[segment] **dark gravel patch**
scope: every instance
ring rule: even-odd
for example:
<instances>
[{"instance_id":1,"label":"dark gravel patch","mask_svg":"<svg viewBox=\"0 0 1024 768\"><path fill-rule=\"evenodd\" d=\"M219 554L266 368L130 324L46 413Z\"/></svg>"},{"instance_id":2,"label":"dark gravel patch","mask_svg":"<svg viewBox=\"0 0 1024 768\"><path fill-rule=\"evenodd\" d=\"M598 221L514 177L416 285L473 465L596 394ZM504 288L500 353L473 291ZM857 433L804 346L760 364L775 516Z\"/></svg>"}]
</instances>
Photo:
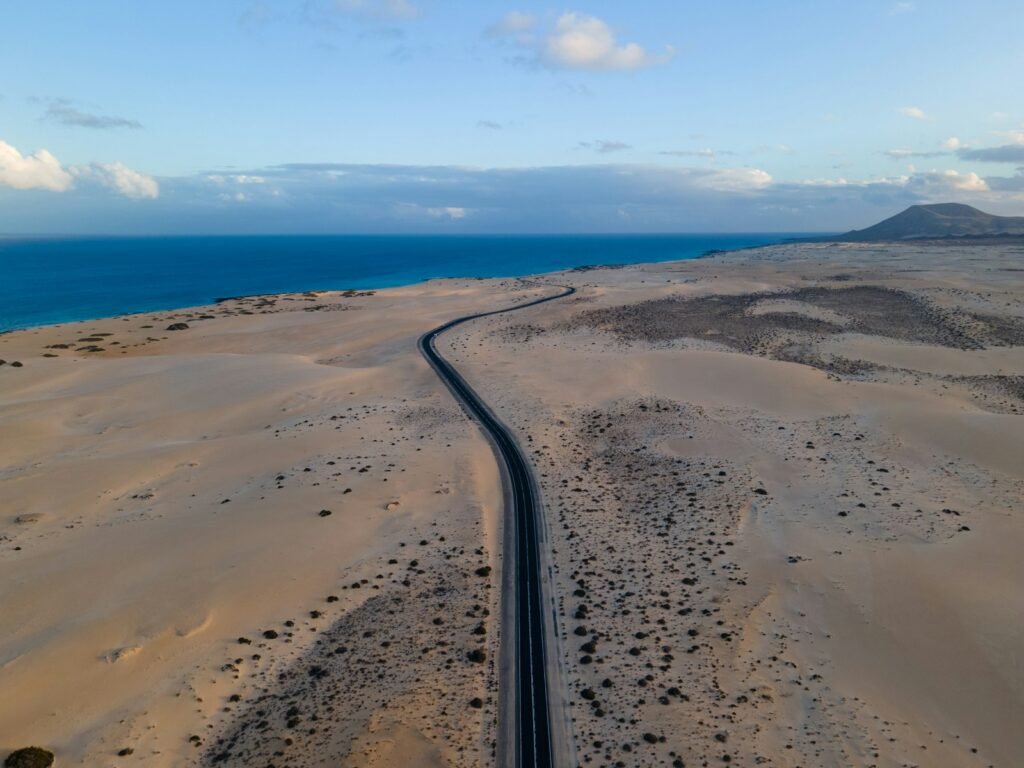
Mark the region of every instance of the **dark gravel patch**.
<instances>
[{"instance_id":1,"label":"dark gravel patch","mask_svg":"<svg viewBox=\"0 0 1024 768\"><path fill-rule=\"evenodd\" d=\"M626 341L664 342L682 338L692 338L713 341L747 353L770 354L780 338L853 332L964 349L981 348L982 340L973 337L967 327L977 319L942 311L910 293L876 286L852 286L839 288L814 287L781 292L707 296L689 299L673 297L579 313L569 324L575 327L591 327L611 333ZM850 321L844 326L794 313L770 313L753 315L749 312L757 303L767 299L796 301L841 314Z\"/></svg>"}]
</instances>

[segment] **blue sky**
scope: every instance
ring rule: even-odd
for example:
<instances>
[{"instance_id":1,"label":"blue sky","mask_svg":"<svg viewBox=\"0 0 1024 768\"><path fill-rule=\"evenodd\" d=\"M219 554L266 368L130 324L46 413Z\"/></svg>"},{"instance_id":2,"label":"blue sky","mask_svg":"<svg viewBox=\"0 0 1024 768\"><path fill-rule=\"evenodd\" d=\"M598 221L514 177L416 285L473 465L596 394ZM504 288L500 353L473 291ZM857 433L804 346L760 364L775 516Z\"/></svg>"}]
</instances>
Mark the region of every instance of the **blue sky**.
<instances>
[{"instance_id":1,"label":"blue sky","mask_svg":"<svg viewBox=\"0 0 1024 768\"><path fill-rule=\"evenodd\" d=\"M240 0L152 2L129 0L1 0L0 15L0 232L107 233L225 232L810 231L861 227L915 202L962 200L998 213L1024 213L1024 4L1017 0L857 0L760 0L515 3L426 0Z\"/></svg>"}]
</instances>

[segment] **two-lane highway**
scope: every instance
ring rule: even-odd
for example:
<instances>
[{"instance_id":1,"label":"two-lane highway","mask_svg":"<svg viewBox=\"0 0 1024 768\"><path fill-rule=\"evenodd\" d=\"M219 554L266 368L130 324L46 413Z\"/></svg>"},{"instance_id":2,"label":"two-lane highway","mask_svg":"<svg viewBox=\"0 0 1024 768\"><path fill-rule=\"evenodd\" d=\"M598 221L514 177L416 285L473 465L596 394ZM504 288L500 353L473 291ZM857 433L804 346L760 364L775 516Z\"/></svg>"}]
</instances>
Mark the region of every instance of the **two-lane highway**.
<instances>
[{"instance_id":1,"label":"two-lane highway","mask_svg":"<svg viewBox=\"0 0 1024 768\"><path fill-rule=\"evenodd\" d=\"M557 744L553 740L548 671L550 659L548 655L545 614L551 603L545 600L542 565L539 542L542 511L538 487L526 458L507 427L499 420L453 366L436 349L435 342L439 335L459 325L478 318L514 311L573 295L576 288L566 287L562 293L502 309L457 318L423 335L419 341L420 351L470 416L477 421L489 438L501 466L506 500L511 508L506 510L505 521L515 525L515 559L505 557L506 567L514 567L514 596L503 595L503 600L515 597L514 630L503 633L503 643L514 638L513 671L515 698L512 729L514 744L508 745L514 752L509 763L520 768L551 768Z\"/></svg>"}]
</instances>

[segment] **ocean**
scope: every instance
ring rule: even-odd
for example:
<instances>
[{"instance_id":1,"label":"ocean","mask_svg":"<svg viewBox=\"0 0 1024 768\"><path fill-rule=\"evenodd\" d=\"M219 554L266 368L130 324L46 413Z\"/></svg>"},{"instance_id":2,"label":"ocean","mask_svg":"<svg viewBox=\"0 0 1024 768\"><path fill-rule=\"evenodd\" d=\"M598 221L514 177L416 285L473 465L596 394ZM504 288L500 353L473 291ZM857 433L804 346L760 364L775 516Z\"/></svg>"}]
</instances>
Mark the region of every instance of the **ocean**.
<instances>
[{"instance_id":1,"label":"ocean","mask_svg":"<svg viewBox=\"0 0 1024 768\"><path fill-rule=\"evenodd\" d=\"M512 277L588 265L626 264L696 258L713 249L735 249L783 241L800 234L756 234L535 236L251 236L0 238L0 331L79 320L205 304L221 297L314 290L386 288L441 277Z\"/></svg>"}]
</instances>

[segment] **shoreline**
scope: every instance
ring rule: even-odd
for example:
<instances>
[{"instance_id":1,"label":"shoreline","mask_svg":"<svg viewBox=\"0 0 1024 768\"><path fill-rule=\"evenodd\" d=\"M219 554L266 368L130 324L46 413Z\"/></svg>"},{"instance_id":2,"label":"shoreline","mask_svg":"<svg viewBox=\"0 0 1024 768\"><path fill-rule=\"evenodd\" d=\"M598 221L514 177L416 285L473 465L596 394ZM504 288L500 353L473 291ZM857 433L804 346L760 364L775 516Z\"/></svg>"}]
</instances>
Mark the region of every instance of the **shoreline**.
<instances>
[{"instance_id":1,"label":"shoreline","mask_svg":"<svg viewBox=\"0 0 1024 768\"><path fill-rule=\"evenodd\" d=\"M1 333L60 324L96 321L104 318L155 312L166 312L217 303L217 299L316 291L379 290L415 285L439 279L502 279L523 278L556 272L605 266L601 261L595 262L589 248L573 257L570 249L562 259L555 255L546 258L557 263L537 270L527 263L520 269L501 270L500 274L473 273L463 265L458 264L458 258L466 258L466 252L456 257L454 267L440 264L433 274L406 274L417 269L413 260L395 267L396 280L385 275L341 278L314 275L297 280L291 275L282 275L276 278L283 287L248 291L211 287L210 293L179 300L140 296L137 309L130 306L113 311L77 310L76 316L48 321L18 320L0 329ZM436 247L449 241L462 246L479 242L503 243L539 239L543 242L577 244L611 242L621 249L631 241L661 243L679 241L677 250L691 248L705 239L744 240L755 239L757 243L730 248L697 247L691 252L673 253L666 258L642 258L656 254L638 253L639 260L622 261L622 252L611 251L607 254L614 264L660 263L705 258L710 251L730 252L734 250L762 247L781 242L798 233L742 233L719 235L663 235L577 236L479 236L424 238L409 236L401 241L411 257L422 253L424 258L439 257ZM80 303L93 305L106 303L109 299L91 292L79 292ZM311 274L330 262L325 255L319 262L304 265ZM368 242L376 246L390 242L385 238L355 238L359 242ZM69 283L62 287L62 301L66 302L65 296L76 295L74 286ZM81 240L63 239L56 242L72 249L82 244ZM39 285L32 288L45 298L47 286ZM477 253L477 259L485 260L488 252L482 250ZM417 249L410 244L422 242L427 250ZM162 244L166 238L150 238L154 244ZM95 238L91 243L102 244L108 238ZM161 284L162 277L153 275L153 284ZM123 242L131 243L139 238L124 238ZM240 261L238 268L243 274L246 268ZM359 263L353 263L351 269L360 270ZM374 254L368 253L365 260L372 261ZM137 293L132 293L132 301L136 301ZM323 236L309 236L315 240ZM283 242L290 236L281 236ZM232 237L224 242L233 243ZM240 258L237 253L230 258Z\"/></svg>"},{"instance_id":2,"label":"shoreline","mask_svg":"<svg viewBox=\"0 0 1024 768\"><path fill-rule=\"evenodd\" d=\"M61 321L19 326L0 329L0 336L17 332L37 330L57 326L83 324L111 319L126 318L147 314L158 314L182 312L220 305L235 301L297 295L364 293L370 294L382 291L425 285L437 281L529 280L563 272L583 272L601 269L616 269L644 264L663 264L707 258L709 253L694 257L656 262L646 262L634 264L584 265L547 272L492 276L436 276L392 284L376 284L372 286L356 288L310 288L298 290L266 291L217 297L213 297L207 302L178 305L165 305L133 311L99 315ZM750 246L751 249L767 246ZM731 252L723 250L718 253Z\"/></svg>"},{"instance_id":3,"label":"shoreline","mask_svg":"<svg viewBox=\"0 0 1024 768\"><path fill-rule=\"evenodd\" d=\"M132 311L0 329L0 337L26 331L35 331L62 326L80 325L116 319L128 319L143 315L165 314L170 316L234 302L295 296L313 297L330 294L352 297L373 295L378 292L428 285L439 281L531 281L559 274L584 274L592 271L665 266L678 263L703 261L783 246L818 246L856 248L872 247L885 248L908 246L926 249L961 246L972 248L989 246L993 247L1024 244L1024 235L1006 242L1001 238L970 237L958 238L924 238L901 241L862 242L833 239L789 238L772 243L750 245L724 249L710 249L693 256L655 261L583 264L542 272L492 276L470 275L440 275L416 279L412 281L353 288L309 288L298 290L266 291L214 297L205 302L177 305L165 305ZM621 237L660 237L653 235L622 235ZM1019 271L1012 268L1004 268L1004 271Z\"/></svg>"}]
</instances>

